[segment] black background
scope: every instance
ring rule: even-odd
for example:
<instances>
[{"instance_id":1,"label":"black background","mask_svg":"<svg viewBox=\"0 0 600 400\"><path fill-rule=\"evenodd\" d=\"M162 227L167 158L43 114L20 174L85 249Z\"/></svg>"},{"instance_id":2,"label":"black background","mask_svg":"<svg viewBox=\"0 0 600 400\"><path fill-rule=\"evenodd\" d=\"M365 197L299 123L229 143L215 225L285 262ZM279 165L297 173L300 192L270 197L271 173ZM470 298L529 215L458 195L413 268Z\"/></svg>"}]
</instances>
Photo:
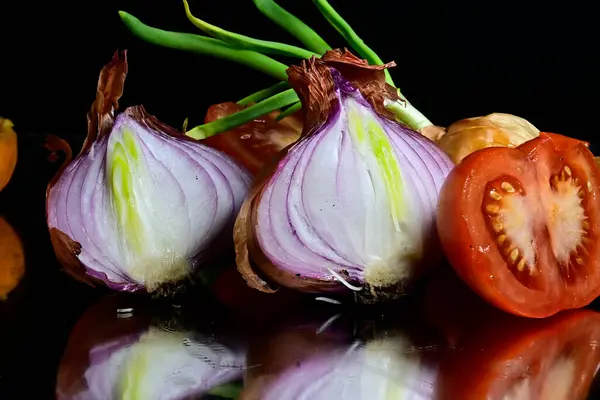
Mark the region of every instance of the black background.
<instances>
[{"instance_id":1,"label":"black background","mask_svg":"<svg viewBox=\"0 0 600 400\"><path fill-rule=\"evenodd\" d=\"M496 112L506 112L525 117L540 129L594 141L599 69L597 31L592 3L487 1L483 2L387 0L352 1L339 0L331 2L384 61L394 60L399 65L391 71L397 84L412 103L436 124L445 126L458 119ZM239 99L274 82L271 78L234 63L157 47L142 42L128 32L119 19L117 10L125 10L149 25L168 30L199 32L186 18L181 1L110 0L97 2L2 2L2 33L0 114L12 119L20 130L74 137L83 135L86 127L85 115L94 98L98 72L117 49L128 49L130 66L122 106L141 104L164 121L179 128L187 116L194 125L201 122L209 104ZM191 0L192 12L213 24L251 36L299 44L255 9L251 0L227 0L213 1ZM281 4L312 26L333 46L344 46L344 42L320 15L310 0L280 0Z\"/></svg>"},{"instance_id":2,"label":"black background","mask_svg":"<svg viewBox=\"0 0 600 400\"><path fill-rule=\"evenodd\" d=\"M72 326L97 293L59 273L48 241L44 217L44 188L57 166L45 162L46 151L38 145L45 133L66 137L77 151L86 131L86 113L94 99L98 73L117 49L128 49L129 71L121 107L144 103L148 111L178 129L187 116L193 126L202 121L208 106L214 103L236 100L274 83L273 79L234 63L147 45L124 29L116 11L125 10L147 24L168 30L195 32L179 1L108 1L92 2L3 2L0 6L0 115L12 119L21 138L20 162L13 181L0 198L0 211L19 232L26 246L28 276L9 302L0 305L0 399L4 393L20 393L16 398L52 398L56 367ZM399 65L391 71L396 83L412 103L436 124L445 126L459 119L495 112L513 113L527 119L539 128L587 140L596 148L599 63L597 59L598 38L592 3L562 2L449 2L372 0L366 1L330 0L335 7L384 61L394 60ZM211 23L246 35L299 44L258 12L250 0L194 1L189 2L193 12ZM326 24L310 0L280 0L281 4L312 26L333 46L345 45L336 32Z\"/></svg>"}]
</instances>

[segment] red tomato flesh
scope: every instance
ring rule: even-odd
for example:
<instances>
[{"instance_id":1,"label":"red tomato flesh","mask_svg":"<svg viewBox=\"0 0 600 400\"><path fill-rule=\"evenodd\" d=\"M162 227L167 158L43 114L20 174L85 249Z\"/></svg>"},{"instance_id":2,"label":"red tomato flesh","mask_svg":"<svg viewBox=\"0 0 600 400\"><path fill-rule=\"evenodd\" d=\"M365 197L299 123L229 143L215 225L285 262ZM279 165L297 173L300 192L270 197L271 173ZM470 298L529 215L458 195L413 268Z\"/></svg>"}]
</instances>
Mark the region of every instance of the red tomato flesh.
<instances>
[{"instance_id":1,"label":"red tomato flesh","mask_svg":"<svg viewBox=\"0 0 600 400\"><path fill-rule=\"evenodd\" d=\"M277 113L273 112L260 118L247 123L239 127L202 140L202 143L224 152L232 157L247 168L252 174L256 175L263 165L281 150L299 139L303 126L303 120L300 113L296 113L285 118L278 122L276 120ZM208 109L205 119L205 123L209 123L244 109L246 107L230 102L213 105Z\"/></svg>"},{"instance_id":2,"label":"red tomato flesh","mask_svg":"<svg viewBox=\"0 0 600 400\"><path fill-rule=\"evenodd\" d=\"M438 231L447 258L458 274L471 288L486 300L497 307L513 314L530 317L546 317L562 310L583 307L600 295L600 250L597 245L600 233L600 218L599 211L600 175L593 156L585 142L555 134L541 133L538 138L531 140L516 148L487 148L473 153L464 159L449 175L441 190L438 214Z\"/></svg>"}]
</instances>

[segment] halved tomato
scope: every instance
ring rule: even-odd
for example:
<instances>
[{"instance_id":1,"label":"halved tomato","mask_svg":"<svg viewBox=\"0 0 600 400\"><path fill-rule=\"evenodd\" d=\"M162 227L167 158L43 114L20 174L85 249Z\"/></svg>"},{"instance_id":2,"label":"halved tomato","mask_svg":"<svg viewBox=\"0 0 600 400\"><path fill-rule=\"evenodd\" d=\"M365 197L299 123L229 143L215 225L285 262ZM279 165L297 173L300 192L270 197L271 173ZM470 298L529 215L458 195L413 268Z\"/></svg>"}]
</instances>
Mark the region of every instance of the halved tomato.
<instances>
[{"instance_id":1,"label":"halved tomato","mask_svg":"<svg viewBox=\"0 0 600 400\"><path fill-rule=\"evenodd\" d=\"M276 120L277 112L273 112L260 118L247 123L239 127L202 140L202 143L228 154L247 168L255 176L265 163L281 150L299 139L303 126L303 120L300 113L295 113L277 122ZM244 109L246 107L230 102L212 105L208 110L205 119L205 123L209 123Z\"/></svg>"},{"instance_id":2,"label":"halved tomato","mask_svg":"<svg viewBox=\"0 0 600 400\"><path fill-rule=\"evenodd\" d=\"M529 141L516 148L487 148L471 154L455 167L442 187L438 212L438 232L448 259L461 278L482 297L497 307L514 314L530 317L546 317L564 309L578 308L588 304L600 295L600 250L598 243L600 232L600 171L585 142L555 134L541 133L539 137Z\"/></svg>"}]
</instances>

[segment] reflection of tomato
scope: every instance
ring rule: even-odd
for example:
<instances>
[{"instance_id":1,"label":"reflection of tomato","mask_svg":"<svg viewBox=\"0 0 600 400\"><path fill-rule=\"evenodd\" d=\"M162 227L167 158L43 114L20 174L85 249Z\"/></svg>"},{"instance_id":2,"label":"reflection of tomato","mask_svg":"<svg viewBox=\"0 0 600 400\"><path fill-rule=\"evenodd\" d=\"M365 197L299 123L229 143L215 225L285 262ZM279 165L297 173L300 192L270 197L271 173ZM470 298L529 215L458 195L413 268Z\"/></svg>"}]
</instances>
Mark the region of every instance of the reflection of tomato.
<instances>
[{"instance_id":1,"label":"reflection of tomato","mask_svg":"<svg viewBox=\"0 0 600 400\"><path fill-rule=\"evenodd\" d=\"M599 213L600 175L592 154L584 142L554 134L541 133L539 138L531 140L516 148L487 148L468 155L451 173L441 190L438 217L438 230L448 259L460 276L487 301L504 310L519 315L531 317L546 317L563 309L578 308L588 304L600 294L600 249L596 244L600 238L600 217Z\"/></svg>"},{"instance_id":2,"label":"reflection of tomato","mask_svg":"<svg viewBox=\"0 0 600 400\"><path fill-rule=\"evenodd\" d=\"M570 400L585 399L600 363L600 347L596 346L600 339L600 314L587 310L572 310L544 319L526 319L508 316L497 323L490 321L479 329L472 330L448 356L442 365L437 389L441 400L515 399Z\"/></svg>"},{"instance_id":3,"label":"reflection of tomato","mask_svg":"<svg viewBox=\"0 0 600 400\"><path fill-rule=\"evenodd\" d=\"M239 127L202 140L202 143L227 153L247 168L251 173L256 174L265 163L282 149L298 139L302 130L302 119L298 113L285 118L279 122L275 121L276 113L272 113L259 119L254 120ZM245 107L230 102L213 105L209 108L204 123L212 122L243 109Z\"/></svg>"}]
</instances>

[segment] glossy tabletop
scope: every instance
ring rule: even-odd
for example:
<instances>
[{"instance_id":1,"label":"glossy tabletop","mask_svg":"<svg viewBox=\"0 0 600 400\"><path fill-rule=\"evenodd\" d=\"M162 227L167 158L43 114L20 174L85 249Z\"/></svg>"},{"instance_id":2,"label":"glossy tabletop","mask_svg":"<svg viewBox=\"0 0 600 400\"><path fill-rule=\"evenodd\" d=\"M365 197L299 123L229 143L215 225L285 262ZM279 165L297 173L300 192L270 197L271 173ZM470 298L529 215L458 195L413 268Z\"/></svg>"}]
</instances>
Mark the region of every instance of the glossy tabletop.
<instances>
[{"instance_id":1,"label":"glossy tabletop","mask_svg":"<svg viewBox=\"0 0 600 400\"><path fill-rule=\"evenodd\" d=\"M543 319L525 319L507 315L483 303L447 270L438 271L410 296L384 307L356 306L351 300L340 304L282 290L271 296L248 289L232 264L226 264L208 288L200 284L186 294L171 298L149 298L115 293L76 282L60 270L50 246L44 218L45 186L58 165L47 160L43 136L21 135L19 166L9 186L0 195L0 230L2 237L0 264L0 287L7 299L0 301L0 399L211 399L224 398L255 399L578 399L595 398L600 392L600 385L594 377L600 363L600 314L595 311L597 305Z\"/></svg>"}]
</instances>

